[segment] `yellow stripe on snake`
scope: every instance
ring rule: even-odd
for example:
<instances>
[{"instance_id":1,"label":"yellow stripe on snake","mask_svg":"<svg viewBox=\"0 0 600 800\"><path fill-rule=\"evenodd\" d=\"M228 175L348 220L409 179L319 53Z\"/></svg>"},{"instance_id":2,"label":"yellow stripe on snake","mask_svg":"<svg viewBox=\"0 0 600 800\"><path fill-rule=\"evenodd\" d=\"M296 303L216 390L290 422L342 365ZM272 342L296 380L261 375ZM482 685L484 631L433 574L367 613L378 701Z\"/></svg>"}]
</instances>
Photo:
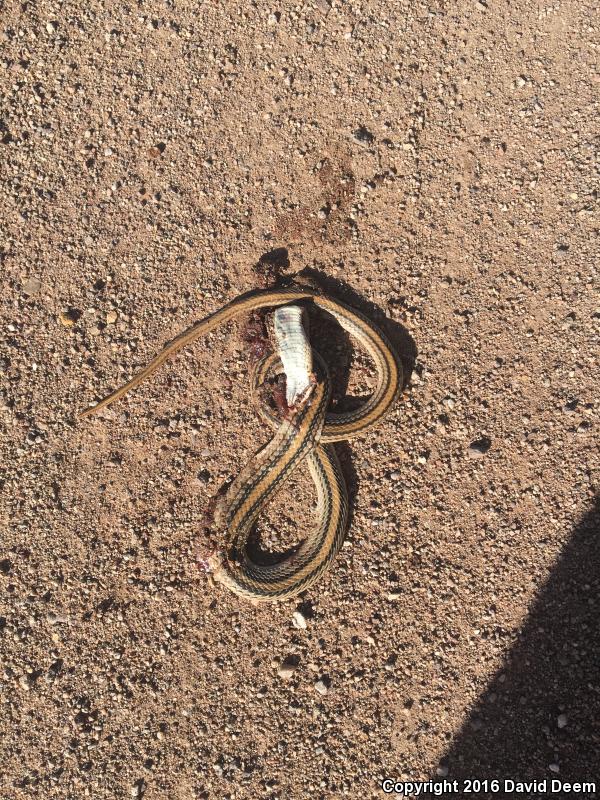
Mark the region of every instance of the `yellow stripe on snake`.
<instances>
[{"instance_id":1,"label":"yellow stripe on snake","mask_svg":"<svg viewBox=\"0 0 600 800\"><path fill-rule=\"evenodd\" d=\"M362 345L374 360L378 381L373 394L356 410L339 413L328 411L331 395L330 377L323 360L314 349L316 373L311 385L283 421L268 406L257 404L260 415L275 431L273 438L253 456L219 501L215 521L221 529L222 543L209 561L215 579L237 594L251 600L272 601L294 596L314 584L328 568L342 545L346 531L348 515L347 491L333 443L363 434L381 420L395 402L402 386L402 363L383 333L361 313L311 288L293 285L282 289L258 290L239 297L197 323L174 339L143 369L126 384L80 414L84 418L109 405L137 386L172 355L196 339L240 315L266 308L275 308L303 301L311 302L333 316L342 327ZM264 566L254 563L247 552L247 540L259 515L303 459L307 459L309 470L317 491L317 509L318 525L291 556L274 565ZM255 367L250 385L256 403L257 391L271 369L282 371L281 352L264 357Z\"/></svg>"}]
</instances>

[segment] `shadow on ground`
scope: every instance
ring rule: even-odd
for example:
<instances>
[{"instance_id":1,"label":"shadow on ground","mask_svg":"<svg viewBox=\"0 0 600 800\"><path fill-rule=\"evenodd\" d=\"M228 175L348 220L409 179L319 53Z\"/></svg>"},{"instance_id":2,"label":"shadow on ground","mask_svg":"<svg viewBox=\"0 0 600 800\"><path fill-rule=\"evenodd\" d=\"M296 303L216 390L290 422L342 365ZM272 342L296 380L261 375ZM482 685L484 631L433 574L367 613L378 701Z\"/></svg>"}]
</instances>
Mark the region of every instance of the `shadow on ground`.
<instances>
[{"instance_id":1,"label":"shadow on ground","mask_svg":"<svg viewBox=\"0 0 600 800\"><path fill-rule=\"evenodd\" d=\"M552 778L570 782L595 781L597 792L577 796L600 797L600 496L591 511L581 520L541 593L534 603L517 643L509 654L504 668L498 673L476 705L441 764L448 768L447 780L471 778L506 780L548 780L548 795L535 790L520 797L568 796L566 792L549 795ZM476 797L509 796L480 792Z\"/></svg>"}]
</instances>

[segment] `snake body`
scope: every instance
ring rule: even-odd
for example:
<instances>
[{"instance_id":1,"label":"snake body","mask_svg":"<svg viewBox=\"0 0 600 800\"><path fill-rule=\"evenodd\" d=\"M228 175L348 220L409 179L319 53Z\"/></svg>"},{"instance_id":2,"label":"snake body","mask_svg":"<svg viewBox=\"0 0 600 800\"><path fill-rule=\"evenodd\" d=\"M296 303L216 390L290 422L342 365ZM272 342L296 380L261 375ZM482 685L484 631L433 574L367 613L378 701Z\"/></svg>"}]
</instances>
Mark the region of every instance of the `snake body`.
<instances>
[{"instance_id":1,"label":"snake body","mask_svg":"<svg viewBox=\"0 0 600 800\"><path fill-rule=\"evenodd\" d=\"M277 600L296 595L313 584L328 568L341 546L346 531L348 512L347 492L333 443L358 436L376 425L391 408L400 391L402 382L402 364L396 352L382 332L361 313L311 288L294 285L280 289L258 290L239 297L197 323L174 339L126 384L80 414L84 418L109 405L137 386L172 355L193 341L240 315L265 308L276 308L302 301L311 302L332 315L347 332L358 340L374 360L377 373L377 383L372 395L356 410L339 413L329 411L331 385L327 369L321 357L314 350L315 374L314 386L298 392L298 403L283 420L265 404L256 404L261 416L275 431L274 436L245 466L218 503L215 521L224 532L223 543L209 561L215 579L240 596L253 600ZM303 458L307 462L317 493L317 528L311 532L293 554L277 564L265 566L254 563L247 552L247 541L256 519ZM264 357L253 370L251 388L253 398L271 370L283 371L282 358L286 359L285 346L281 344L281 351Z\"/></svg>"}]
</instances>

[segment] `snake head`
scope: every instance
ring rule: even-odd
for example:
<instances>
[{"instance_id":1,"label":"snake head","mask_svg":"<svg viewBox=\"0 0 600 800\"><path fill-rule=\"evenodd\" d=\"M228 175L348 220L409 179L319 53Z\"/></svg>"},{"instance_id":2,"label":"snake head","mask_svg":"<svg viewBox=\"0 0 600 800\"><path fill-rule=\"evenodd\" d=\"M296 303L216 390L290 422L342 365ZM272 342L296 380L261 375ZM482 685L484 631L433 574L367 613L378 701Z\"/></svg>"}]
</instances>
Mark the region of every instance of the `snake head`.
<instances>
[{"instance_id":1,"label":"snake head","mask_svg":"<svg viewBox=\"0 0 600 800\"><path fill-rule=\"evenodd\" d=\"M197 550L196 555L196 563L199 570L207 574L214 574L221 566L223 562L223 555L219 548L207 546Z\"/></svg>"}]
</instances>

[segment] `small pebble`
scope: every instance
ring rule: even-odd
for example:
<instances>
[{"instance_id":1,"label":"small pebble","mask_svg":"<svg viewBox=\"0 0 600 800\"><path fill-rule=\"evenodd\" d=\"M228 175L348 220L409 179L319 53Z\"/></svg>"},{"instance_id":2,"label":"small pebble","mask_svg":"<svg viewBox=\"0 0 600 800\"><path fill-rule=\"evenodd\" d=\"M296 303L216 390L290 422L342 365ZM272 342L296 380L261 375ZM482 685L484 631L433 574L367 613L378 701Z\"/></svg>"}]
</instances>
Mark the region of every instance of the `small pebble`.
<instances>
[{"instance_id":1,"label":"small pebble","mask_svg":"<svg viewBox=\"0 0 600 800\"><path fill-rule=\"evenodd\" d=\"M106 315L106 320L107 324L113 324L117 321L118 317L118 313L114 310L110 310Z\"/></svg>"},{"instance_id":2,"label":"small pebble","mask_svg":"<svg viewBox=\"0 0 600 800\"><path fill-rule=\"evenodd\" d=\"M60 323L65 327L73 327L74 323L73 317L67 312L61 312L58 318Z\"/></svg>"},{"instance_id":3,"label":"small pebble","mask_svg":"<svg viewBox=\"0 0 600 800\"><path fill-rule=\"evenodd\" d=\"M30 296L37 294L41 288L41 280L36 277L29 277L23 284L23 289L24 293Z\"/></svg>"},{"instance_id":4,"label":"small pebble","mask_svg":"<svg viewBox=\"0 0 600 800\"><path fill-rule=\"evenodd\" d=\"M56 624L67 624L69 621L69 617L61 614L49 613L47 617L48 622L53 625Z\"/></svg>"},{"instance_id":5,"label":"small pebble","mask_svg":"<svg viewBox=\"0 0 600 800\"><path fill-rule=\"evenodd\" d=\"M300 629L307 629L307 621L303 614L299 611L295 611L292 616L292 622L294 627Z\"/></svg>"},{"instance_id":6,"label":"small pebble","mask_svg":"<svg viewBox=\"0 0 600 800\"><path fill-rule=\"evenodd\" d=\"M396 470L391 473L390 478L395 481L400 479L401 475L402 474L398 471Z\"/></svg>"},{"instance_id":7,"label":"small pebble","mask_svg":"<svg viewBox=\"0 0 600 800\"><path fill-rule=\"evenodd\" d=\"M553 763L549 765L549 770L554 773L558 773L560 772L560 768L558 764L554 763Z\"/></svg>"},{"instance_id":8,"label":"small pebble","mask_svg":"<svg viewBox=\"0 0 600 800\"><path fill-rule=\"evenodd\" d=\"M296 671L298 667L296 664L292 663L284 662L277 671L278 676L282 678L287 680L291 678Z\"/></svg>"},{"instance_id":9,"label":"small pebble","mask_svg":"<svg viewBox=\"0 0 600 800\"><path fill-rule=\"evenodd\" d=\"M486 437L482 437L481 439L473 441L469 446L468 450L468 454L470 458L480 458L488 452L491 447L492 443L490 439Z\"/></svg>"},{"instance_id":10,"label":"small pebble","mask_svg":"<svg viewBox=\"0 0 600 800\"><path fill-rule=\"evenodd\" d=\"M448 767L444 765L439 765L436 770L436 774L441 777L445 777L448 775L449 769Z\"/></svg>"},{"instance_id":11,"label":"small pebble","mask_svg":"<svg viewBox=\"0 0 600 800\"><path fill-rule=\"evenodd\" d=\"M314 685L315 690L320 694L324 696L328 693L328 688L326 684L325 684L323 680L318 680Z\"/></svg>"},{"instance_id":12,"label":"small pebble","mask_svg":"<svg viewBox=\"0 0 600 800\"><path fill-rule=\"evenodd\" d=\"M352 138L356 141L363 144L370 144L374 141L375 137L368 129L361 125L359 128L352 132Z\"/></svg>"},{"instance_id":13,"label":"small pebble","mask_svg":"<svg viewBox=\"0 0 600 800\"><path fill-rule=\"evenodd\" d=\"M131 797L139 797L137 798L143 797L145 788L145 782L142 778L133 784L130 790Z\"/></svg>"},{"instance_id":14,"label":"small pebble","mask_svg":"<svg viewBox=\"0 0 600 800\"><path fill-rule=\"evenodd\" d=\"M559 729L566 727L568 723L568 719L566 714L563 713L558 716L557 721L557 725Z\"/></svg>"},{"instance_id":15,"label":"small pebble","mask_svg":"<svg viewBox=\"0 0 600 800\"><path fill-rule=\"evenodd\" d=\"M57 27L56 23L52 22L48 22L45 27L48 34L53 34L57 31Z\"/></svg>"},{"instance_id":16,"label":"small pebble","mask_svg":"<svg viewBox=\"0 0 600 800\"><path fill-rule=\"evenodd\" d=\"M326 0L316 0L315 4L317 9L324 15L328 14L331 8L330 3Z\"/></svg>"}]
</instances>

